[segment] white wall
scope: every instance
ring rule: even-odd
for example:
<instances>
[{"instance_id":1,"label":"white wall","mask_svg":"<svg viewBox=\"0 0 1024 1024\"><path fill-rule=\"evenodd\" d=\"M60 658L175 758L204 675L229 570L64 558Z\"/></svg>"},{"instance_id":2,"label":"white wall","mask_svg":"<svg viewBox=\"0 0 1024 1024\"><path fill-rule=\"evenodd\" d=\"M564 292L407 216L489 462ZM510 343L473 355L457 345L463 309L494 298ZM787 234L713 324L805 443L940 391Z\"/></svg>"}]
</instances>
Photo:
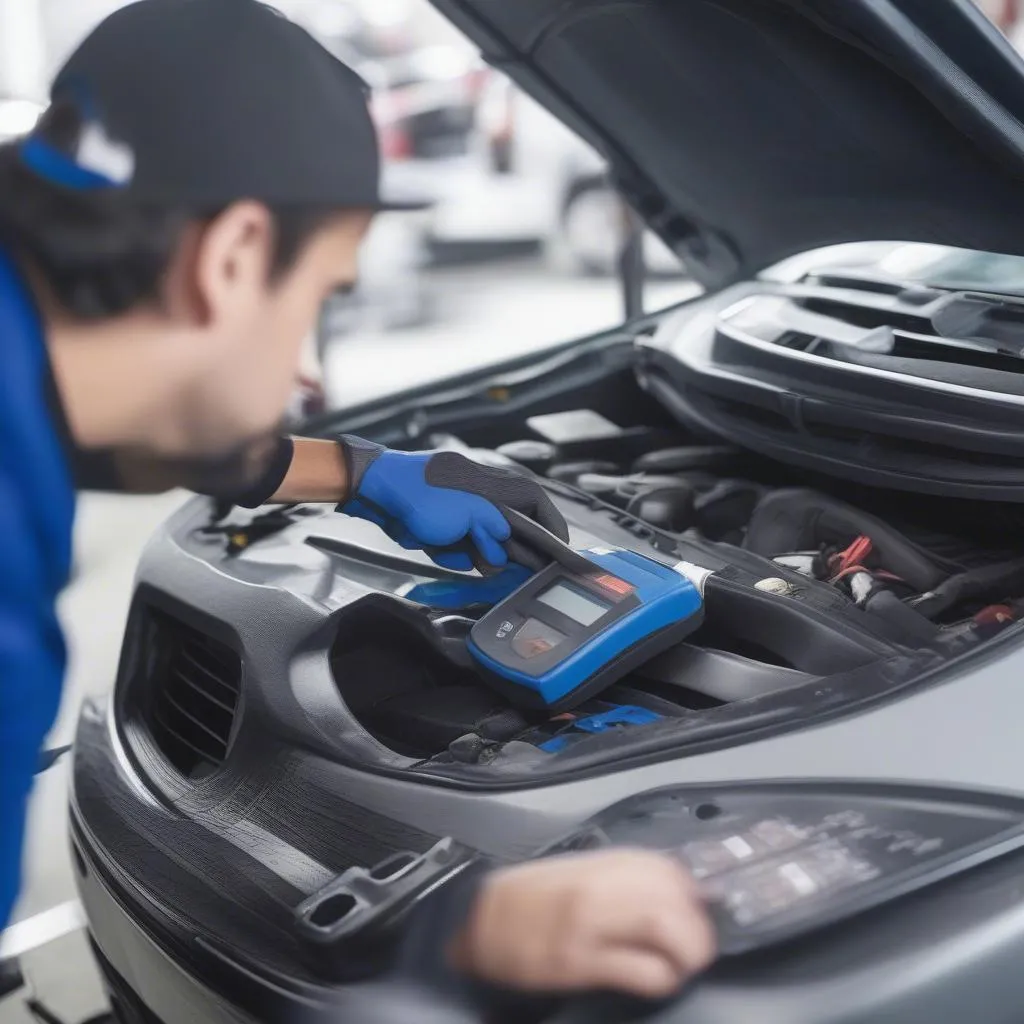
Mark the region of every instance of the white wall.
<instances>
[{"instance_id":1,"label":"white wall","mask_svg":"<svg viewBox=\"0 0 1024 1024\"><path fill-rule=\"evenodd\" d=\"M96 24L123 4L125 0L40 0L42 6L43 22L46 40L47 73L50 78L63 61ZM26 0L8 0L16 5Z\"/></svg>"},{"instance_id":2,"label":"white wall","mask_svg":"<svg viewBox=\"0 0 1024 1024\"><path fill-rule=\"evenodd\" d=\"M12 96L39 100L44 96L47 82L47 64L40 9L37 0L0 0L0 96Z\"/></svg>"},{"instance_id":3,"label":"white wall","mask_svg":"<svg viewBox=\"0 0 1024 1024\"><path fill-rule=\"evenodd\" d=\"M447 42L460 36L433 8L427 0L346 0L294 0L269 0L277 7L313 28L319 18L335 16L347 5L386 25L393 20L406 24L422 41ZM41 5L45 39L45 73L48 78L77 44L101 19L124 4L128 0L0 0L0 13L6 8L35 8Z\"/></svg>"}]
</instances>

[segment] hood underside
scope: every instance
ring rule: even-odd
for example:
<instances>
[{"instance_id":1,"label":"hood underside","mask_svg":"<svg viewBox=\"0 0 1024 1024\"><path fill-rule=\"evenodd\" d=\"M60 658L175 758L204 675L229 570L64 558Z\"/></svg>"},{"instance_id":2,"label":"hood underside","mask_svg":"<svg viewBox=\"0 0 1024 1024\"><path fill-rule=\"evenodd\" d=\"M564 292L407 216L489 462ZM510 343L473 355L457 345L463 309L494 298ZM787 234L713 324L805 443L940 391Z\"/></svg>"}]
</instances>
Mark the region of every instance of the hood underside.
<instances>
[{"instance_id":1,"label":"hood underside","mask_svg":"<svg viewBox=\"0 0 1024 1024\"><path fill-rule=\"evenodd\" d=\"M646 220L709 287L741 279L795 253L839 242L888 239L931 243L1024 255L1024 61L969 0L431 0L441 11L479 45L485 57L585 137L609 160L616 182Z\"/></svg>"}]
</instances>

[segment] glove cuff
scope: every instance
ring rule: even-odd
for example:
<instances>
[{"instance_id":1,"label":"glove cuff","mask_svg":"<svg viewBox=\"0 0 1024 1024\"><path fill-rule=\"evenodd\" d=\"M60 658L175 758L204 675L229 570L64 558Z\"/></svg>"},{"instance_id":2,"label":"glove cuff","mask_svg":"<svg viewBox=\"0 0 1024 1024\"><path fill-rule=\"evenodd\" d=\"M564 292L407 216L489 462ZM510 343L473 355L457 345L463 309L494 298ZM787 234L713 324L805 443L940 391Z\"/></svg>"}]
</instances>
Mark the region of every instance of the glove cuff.
<instances>
[{"instance_id":1,"label":"glove cuff","mask_svg":"<svg viewBox=\"0 0 1024 1024\"><path fill-rule=\"evenodd\" d=\"M384 446L350 435L343 435L338 438L346 464L348 479L348 500L356 499L366 473L372 465L386 450Z\"/></svg>"}]
</instances>

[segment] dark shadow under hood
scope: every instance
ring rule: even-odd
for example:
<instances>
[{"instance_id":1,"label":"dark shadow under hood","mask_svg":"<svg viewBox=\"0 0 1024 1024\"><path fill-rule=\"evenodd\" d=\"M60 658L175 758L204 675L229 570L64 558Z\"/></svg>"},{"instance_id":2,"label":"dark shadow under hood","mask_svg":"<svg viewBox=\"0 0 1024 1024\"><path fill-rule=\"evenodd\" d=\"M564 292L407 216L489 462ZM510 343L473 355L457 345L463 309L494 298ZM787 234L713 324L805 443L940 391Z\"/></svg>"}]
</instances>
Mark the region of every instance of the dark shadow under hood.
<instances>
[{"instance_id":1,"label":"dark shadow under hood","mask_svg":"<svg viewBox=\"0 0 1024 1024\"><path fill-rule=\"evenodd\" d=\"M746 277L789 255L829 244L861 240L918 241L1024 255L1024 87L1024 62L970 0L431 0L482 48L484 56L594 144L608 158L617 182L648 222L710 287Z\"/></svg>"}]
</instances>

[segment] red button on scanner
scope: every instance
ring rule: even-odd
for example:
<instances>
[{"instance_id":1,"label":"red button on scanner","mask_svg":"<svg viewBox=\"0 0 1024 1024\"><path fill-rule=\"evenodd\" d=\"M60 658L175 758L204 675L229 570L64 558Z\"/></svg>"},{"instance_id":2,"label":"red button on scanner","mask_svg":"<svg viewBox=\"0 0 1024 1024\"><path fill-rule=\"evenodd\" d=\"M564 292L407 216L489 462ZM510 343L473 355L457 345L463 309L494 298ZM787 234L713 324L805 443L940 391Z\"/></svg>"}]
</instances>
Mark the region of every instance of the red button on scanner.
<instances>
[{"instance_id":1,"label":"red button on scanner","mask_svg":"<svg viewBox=\"0 0 1024 1024\"><path fill-rule=\"evenodd\" d=\"M627 582L621 579L608 574L604 574L595 578L594 581L604 589L623 597L633 593L635 588Z\"/></svg>"}]
</instances>

